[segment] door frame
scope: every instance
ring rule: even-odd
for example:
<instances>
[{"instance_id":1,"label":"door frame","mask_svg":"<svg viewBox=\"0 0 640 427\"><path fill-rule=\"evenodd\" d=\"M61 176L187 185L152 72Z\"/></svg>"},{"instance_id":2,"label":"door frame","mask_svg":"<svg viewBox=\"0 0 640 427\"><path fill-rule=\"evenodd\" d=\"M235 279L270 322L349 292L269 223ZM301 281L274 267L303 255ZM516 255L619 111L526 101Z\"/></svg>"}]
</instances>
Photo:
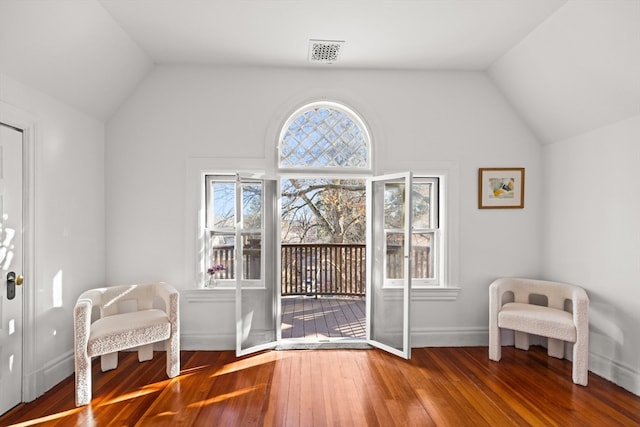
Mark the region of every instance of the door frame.
<instances>
[{"instance_id":1,"label":"door frame","mask_svg":"<svg viewBox=\"0 0 640 427\"><path fill-rule=\"evenodd\" d=\"M35 299L36 267L35 246L36 242L35 217L35 154L37 142L37 131L35 120L27 113L0 100L0 121L21 131L23 135L23 162L22 166L23 184L23 272L24 279L23 292L23 310L22 387L22 402L31 401L44 392L44 384L38 383L37 378L37 367L35 363L36 336L35 329Z\"/></svg>"},{"instance_id":2,"label":"door frame","mask_svg":"<svg viewBox=\"0 0 640 427\"><path fill-rule=\"evenodd\" d=\"M358 345L362 343L366 343L366 338L349 337L345 338L338 337L321 339L317 338L282 338L282 279L281 275L282 271L281 261L282 241L282 180L295 178L307 180L336 179L346 179L361 180L365 188L366 194L367 181L375 176L369 170L365 173L343 172L336 172L336 170L324 171L320 169L312 169L308 171L295 171L287 170L278 172L277 176L278 182L278 186L277 190L278 194L277 229L277 255L278 266L277 273L278 293L277 306L278 320L277 337L279 346L295 348L298 345L321 345L329 343L332 348L353 348L354 344ZM365 293L365 301L368 301L369 296ZM368 213L365 212L365 220L368 219ZM367 238L365 234L365 253L366 251L366 242ZM368 206L365 199L365 211ZM365 320L367 315L365 307Z\"/></svg>"}]
</instances>

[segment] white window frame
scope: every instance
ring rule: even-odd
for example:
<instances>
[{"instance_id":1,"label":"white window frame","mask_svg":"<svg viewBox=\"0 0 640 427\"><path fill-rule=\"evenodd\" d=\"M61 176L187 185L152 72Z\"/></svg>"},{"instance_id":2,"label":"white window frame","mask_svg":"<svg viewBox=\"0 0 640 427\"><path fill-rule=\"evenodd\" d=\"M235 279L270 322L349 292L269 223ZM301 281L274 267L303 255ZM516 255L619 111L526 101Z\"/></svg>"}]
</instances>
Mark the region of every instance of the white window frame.
<instances>
[{"instance_id":1,"label":"white window frame","mask_svg":"<svg viewBox=\"0 0 640 427\"><path fill-rule=\"evenodd\" d=\"M265 191L261 180L254 180L262 185L261 198L261 227L257 229L237 229L242 226L243 220L236 217L236 211L242 215L243 208L237 209L236 203L242 203L242 195L237 193L238 188L242 188L245 182L239 182L237 174L213 173L204 174L204 212L205 216L204 239L204 277L203 288L216 289L235 289L238 282L242 280L243 286L254 289L264 289L266 268L264 251L265 227ZM238 256L242 256L242 239L238 243L238 238L248 234L259 234L261 247L260 268L260 279L248 279L240 276L245 273L237 270L232 279L216 279L214 286L209 286L209 277L207 271L213 254L212 239L214 235L233 236L233 254L235 263ZM214 228L214 222L212 205L213 197L212 191L214 182L233 183L234 187L234 227ZM250 178L246 178L247 182L254 181Z\"/></svg>"},{"instance_id":2,"label":"white window frame","mask_svg":"<svg viewBox=\"0 0 640 427\"><path fill-rule=\"evenodd\" d=\"M413 288L412 300L419 301L456 301L460 292L459 281L459 271L457 267L459 260L457 249L459 245L458 238L459 211L458 201L458 167L455 163L445 162L427 162L422 165L412 162L407 162L398 167L415 169L414 177L429 177L438 178L438 207L439 211L438 216L439 233L437 238L440 248L437 252L437 258L434 262L438 269L438 282L431 285L425 284Z\"/></svg>"},{"instance_id":3,"label":"white window frame","mask_svg":"<svg viewBox=\"0 0 640 427\"><path fill-rule=\"evenodd\" d=\"M444 270L444 263L445 241L444 237L446 232L442 226L441 219L444 213L440 200L442 177L423 174L413 175L413 184L420 183L431 183L430 206L430 216L431 228L418 228L412 225L411 234L420 234L433 233L432 247L433 255L433 261L432 265L433 277L429 278L423 278L411 277L412 289L417 289L440 288L446 286ZM389 288L402 287L405 279L387 278L387 258L385 257L383 269L384 273L384 287ZM385 236L392 233L402 233L403 229L384 229ZM387 239L385 237L384 241L386 246Z\"/></svg>"}]
</instances>

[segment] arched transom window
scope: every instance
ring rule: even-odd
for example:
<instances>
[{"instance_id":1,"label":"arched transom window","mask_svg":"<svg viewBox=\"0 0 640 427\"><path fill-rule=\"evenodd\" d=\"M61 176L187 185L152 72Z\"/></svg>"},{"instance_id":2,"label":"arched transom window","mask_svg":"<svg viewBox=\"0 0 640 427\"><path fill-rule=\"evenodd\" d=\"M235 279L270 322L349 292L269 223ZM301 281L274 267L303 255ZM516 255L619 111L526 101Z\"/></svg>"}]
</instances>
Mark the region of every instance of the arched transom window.
<instances>
[{"instance_id":1,"label":"arched transom window","mask_svg":"<svg viewBox=\"0 0 640 427\"><path fill-rule=\"evenodd\" d=\"M284 126L282 130L279 142L279 159L278 164L281 169L297 168L316 168L320 169L331 168L347 169L363 171L371 169L371 161L370 138L363 121L350 109L340 104L329 102L316 102L308 104L294 112Z\"/></svg>"}]
</instances>

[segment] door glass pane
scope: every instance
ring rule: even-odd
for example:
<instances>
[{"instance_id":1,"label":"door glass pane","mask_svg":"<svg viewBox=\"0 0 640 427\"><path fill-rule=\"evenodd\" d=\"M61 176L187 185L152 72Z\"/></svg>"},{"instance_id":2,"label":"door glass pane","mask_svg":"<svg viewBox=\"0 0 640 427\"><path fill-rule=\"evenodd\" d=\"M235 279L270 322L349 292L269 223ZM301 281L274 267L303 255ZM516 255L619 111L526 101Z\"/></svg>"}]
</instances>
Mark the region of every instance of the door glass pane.
<instances>
[{"instance_id":1,"label":"door glass pane","mask_svg":"<svg viewBox=\"0 0 640 427\"><path fill-rule=\"evenodd\" d=\"M400 229L404 227L404 202L405 194L404 196L405 185L402 183L386 183L384 189L384 229Z\"/></svg>"},{"instance_id":2,"label":"door glass pane","mask_svg":"<svg viewBox=\"0 0 640 427\"><path fill-rule=\"evenodd\" d=\"M431 228L430 211L430 198L432 183L413 183L413 227L422 229Z\"/></svg>"},{"instance_id":3,"label":"door glass pane","mask_svg":"<svg viewBox=\"0 0 640 427\"><path fill-rule=\"evenodd\" d=\"M386 279L402 279L404 276L404 233L386 233Z\"/></svg>"},{"instance_id":4,"label":"door glass pane","mask_svg":"<svg viewBox=\"0 0 640 427\"><path fill-rule=\"evenodd\" d=\"M262 225L262 185L258 183L242 184L242 219L243 223L242 225L244 230L253 230L260 229Z\"/></svg>"},{"instance_id":5,"label":"door glass pane","mask_svg":"<svg viewBox=\"0 0 640 427\"><path fill-rule=\"evenodd\" d=\"M412 233L412 277L418 279L427 279L433 278L433 254L432 245L434 232L428 232L426 233Z\"/></svg>"},{"instance_id":6,"label":"door glass pane","mask_svg":"<svg viewBox=\"0 0 640 427\"><path fill-rule=\"evenodd\" d=\"M233 228L235 225L235 182L221 182L217 181L212 183L213 189L213 228Z\"/></svg>"},{"instance_id":7,"label":"door glass pane","mask_svg":"<svg viewBox=\"0 0 640 427\"><path fill-rule=\"evenodd\" d=\"M261 276L262 240L261 233L247 233L242 235L243 245L243 279L248 280L259 280Z\"/></svg>"}]
</instances>

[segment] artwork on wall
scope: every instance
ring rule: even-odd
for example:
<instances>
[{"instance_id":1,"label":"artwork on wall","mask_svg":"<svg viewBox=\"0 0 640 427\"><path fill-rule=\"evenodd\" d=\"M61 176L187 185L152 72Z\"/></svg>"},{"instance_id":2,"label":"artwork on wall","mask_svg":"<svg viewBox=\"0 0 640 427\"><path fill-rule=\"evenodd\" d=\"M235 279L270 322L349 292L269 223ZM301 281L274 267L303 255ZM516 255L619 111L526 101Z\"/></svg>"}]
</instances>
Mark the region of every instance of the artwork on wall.
<instances>
[{"instance_id":1,"label":"artwork on wall","mask_svg":"<svg viewBox=\"0 0 640 427\"><path fill-rule=\"evenodd\" d=\"M524 190L525 172L524 168L479 168L478 209L522 208L524 208Z\"/></svg>"}]
</instances>

